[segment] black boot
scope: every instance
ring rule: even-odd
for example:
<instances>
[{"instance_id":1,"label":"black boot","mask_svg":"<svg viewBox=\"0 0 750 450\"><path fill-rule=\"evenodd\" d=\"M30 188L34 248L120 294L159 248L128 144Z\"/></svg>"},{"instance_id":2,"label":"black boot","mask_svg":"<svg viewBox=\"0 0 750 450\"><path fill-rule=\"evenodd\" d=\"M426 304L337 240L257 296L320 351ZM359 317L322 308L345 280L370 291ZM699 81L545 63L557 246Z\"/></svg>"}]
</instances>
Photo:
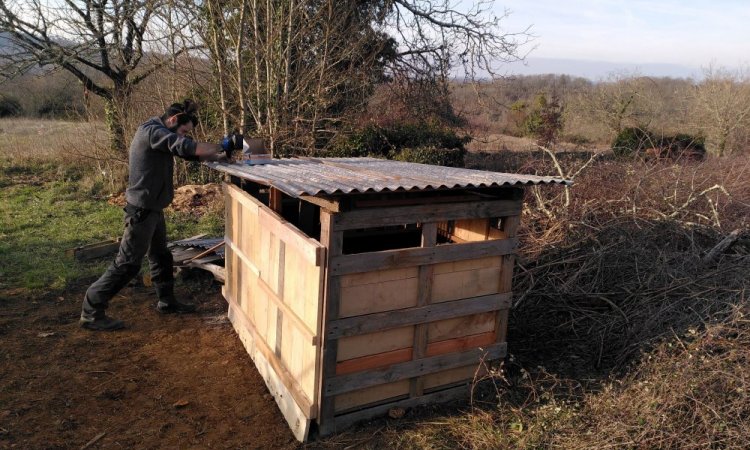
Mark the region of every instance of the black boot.
<instances>
[{"instance_id":1,"label":"black boot","mask_svg":"<svg viewBox=\"0 0 750 450\"><path fill-rule=\"evenodd\" d=\"M167 301L161 300L158 302L156 307L157 311L163 314L180 313L194 313L196 310L196 305L192 304L184 303L180 302L175 299L171 299Z\"/></svg>"},{"instance_id":2,"label":"black boot","mask_svg":"<svg viewBox=\"0 0 750 450\"><path fill-rule=\"evenodd\" d=\"M96 316L90 316L82 313L79 323L81 327L87 329L95 331L113 331L121 329L125 327L125 325L123 321L111 318L103 314Z\"/></svg>"}]
</instances>

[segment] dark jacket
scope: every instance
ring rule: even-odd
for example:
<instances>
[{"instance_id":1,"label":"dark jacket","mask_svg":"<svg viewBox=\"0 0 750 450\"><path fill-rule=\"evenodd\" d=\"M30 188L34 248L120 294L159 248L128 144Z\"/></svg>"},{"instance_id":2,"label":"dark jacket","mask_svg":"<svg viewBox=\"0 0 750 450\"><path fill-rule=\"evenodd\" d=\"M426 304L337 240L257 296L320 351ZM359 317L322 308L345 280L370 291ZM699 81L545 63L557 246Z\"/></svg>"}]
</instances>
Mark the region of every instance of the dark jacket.
<instances>
[{"instance_id":1,"label":"dark jacket","mask_svg":"<svg viewBox=\"0 0 750 450\"><path fill-rule=\"evenodd\" d=\"M161 210L170 204L174 197L173 180L174 161L172 156L177 156L190 160L196 160L196 142L187 137L181 136L169 130L159 117L153 117L141 125L137 130L130 147L129 156L129 180L126 196L127 202L135 206L151 210Z\"/></svg>"}]
</instances>

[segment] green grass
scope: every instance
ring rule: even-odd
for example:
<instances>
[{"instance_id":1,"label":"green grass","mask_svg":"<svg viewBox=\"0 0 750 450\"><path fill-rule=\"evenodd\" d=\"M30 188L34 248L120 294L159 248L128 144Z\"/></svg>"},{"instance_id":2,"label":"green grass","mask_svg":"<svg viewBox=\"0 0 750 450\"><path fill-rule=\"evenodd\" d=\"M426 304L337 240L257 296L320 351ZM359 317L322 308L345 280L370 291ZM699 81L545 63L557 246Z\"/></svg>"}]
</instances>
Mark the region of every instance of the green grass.
<instances>
[{"instance_id":1,"label":"green grass","mask_svg":"<svg viewBox=\"0 0 750 450\"><path fill-rule=\"evenodd\" d=\"M120 236L124 226L122 209L92 195L90 188L82 186L75 171L71 168L44 166L4 166L0 172L0 290L23 289L31 292L50 291L59 291L75 280L100 275L112 258L105 258L89 262L80 262L65 254L67 249ZM169 239L178 239L202 233L223 236L223 218L216 215L206 215L196 219L188 214L171 212L167 218ZM74 173L65 181L50 180L50 174L64 179L67 172Z\"/></svg>"}]
</instances>

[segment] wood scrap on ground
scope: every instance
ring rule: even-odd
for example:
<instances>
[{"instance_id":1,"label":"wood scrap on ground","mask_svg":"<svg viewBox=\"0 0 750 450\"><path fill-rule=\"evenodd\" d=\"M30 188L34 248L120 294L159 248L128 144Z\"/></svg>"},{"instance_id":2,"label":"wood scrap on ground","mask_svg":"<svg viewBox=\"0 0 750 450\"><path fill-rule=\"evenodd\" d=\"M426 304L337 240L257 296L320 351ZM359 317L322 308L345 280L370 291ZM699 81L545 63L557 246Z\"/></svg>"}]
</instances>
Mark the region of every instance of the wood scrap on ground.
<instances>
[{"instance_id":1,"label":"wood scrap on ground","mask_svg":"<svg viewBox=\"0 0 750 450\"><path fill-rule=\"evenodd\" d=\"M119 249L121 239L117 238L76 247L66 251L66 254L75 258L80 261L84 261L99 258L116 254Z\"/></svg>"},{"instance_id":2,"label":"wood scrap on ground","mask_svg":"<svg viewBox=\"0 0 750 450\"><path fill-rule=\"evenodd\" d=\"M205 234L173 242L167 244L173 255L174 266L180 268L196 268L210 272L216 280L223 283L225 279L225 270L223 266L224 254L224 238L204 238Z\"/></svg>"}]
</instances>

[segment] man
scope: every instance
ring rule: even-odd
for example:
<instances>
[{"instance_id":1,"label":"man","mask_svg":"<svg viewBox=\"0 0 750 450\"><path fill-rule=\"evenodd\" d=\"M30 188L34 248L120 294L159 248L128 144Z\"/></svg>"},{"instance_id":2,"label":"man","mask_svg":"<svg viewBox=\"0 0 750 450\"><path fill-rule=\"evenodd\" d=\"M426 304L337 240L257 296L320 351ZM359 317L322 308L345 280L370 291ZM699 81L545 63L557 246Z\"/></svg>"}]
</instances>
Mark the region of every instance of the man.
<instances>
[{"instance_id":1,"label":"man","mask_svg":"<svg viewBox=\"0 0 750 450\"><path fill-rule=\"evenodd\" d=\"M108 317L105 312L109 302L139 271L144 256L148 256L151 274L158 300L156 310L162 313L188 313L196 311L195 305L178 301L174 296L173 261L171 252L167 247L167 237L163 209L172 202L174 194L173 183L174 155L187 160L214 161L231 157L231 152L242 148L242 137L235 135L225 138L220 145L196 142L187 135L197 123L195 103L187 99L182 103L172 104L161 117L154 117L139 126L132 141L129 154L129 183L126 191L125 228L118 254L114 261L100 278L88 288L83 302L80 324L83 328L100 331L110 331L124 328L124 322Z\"/></svg>"}]
</instances>

